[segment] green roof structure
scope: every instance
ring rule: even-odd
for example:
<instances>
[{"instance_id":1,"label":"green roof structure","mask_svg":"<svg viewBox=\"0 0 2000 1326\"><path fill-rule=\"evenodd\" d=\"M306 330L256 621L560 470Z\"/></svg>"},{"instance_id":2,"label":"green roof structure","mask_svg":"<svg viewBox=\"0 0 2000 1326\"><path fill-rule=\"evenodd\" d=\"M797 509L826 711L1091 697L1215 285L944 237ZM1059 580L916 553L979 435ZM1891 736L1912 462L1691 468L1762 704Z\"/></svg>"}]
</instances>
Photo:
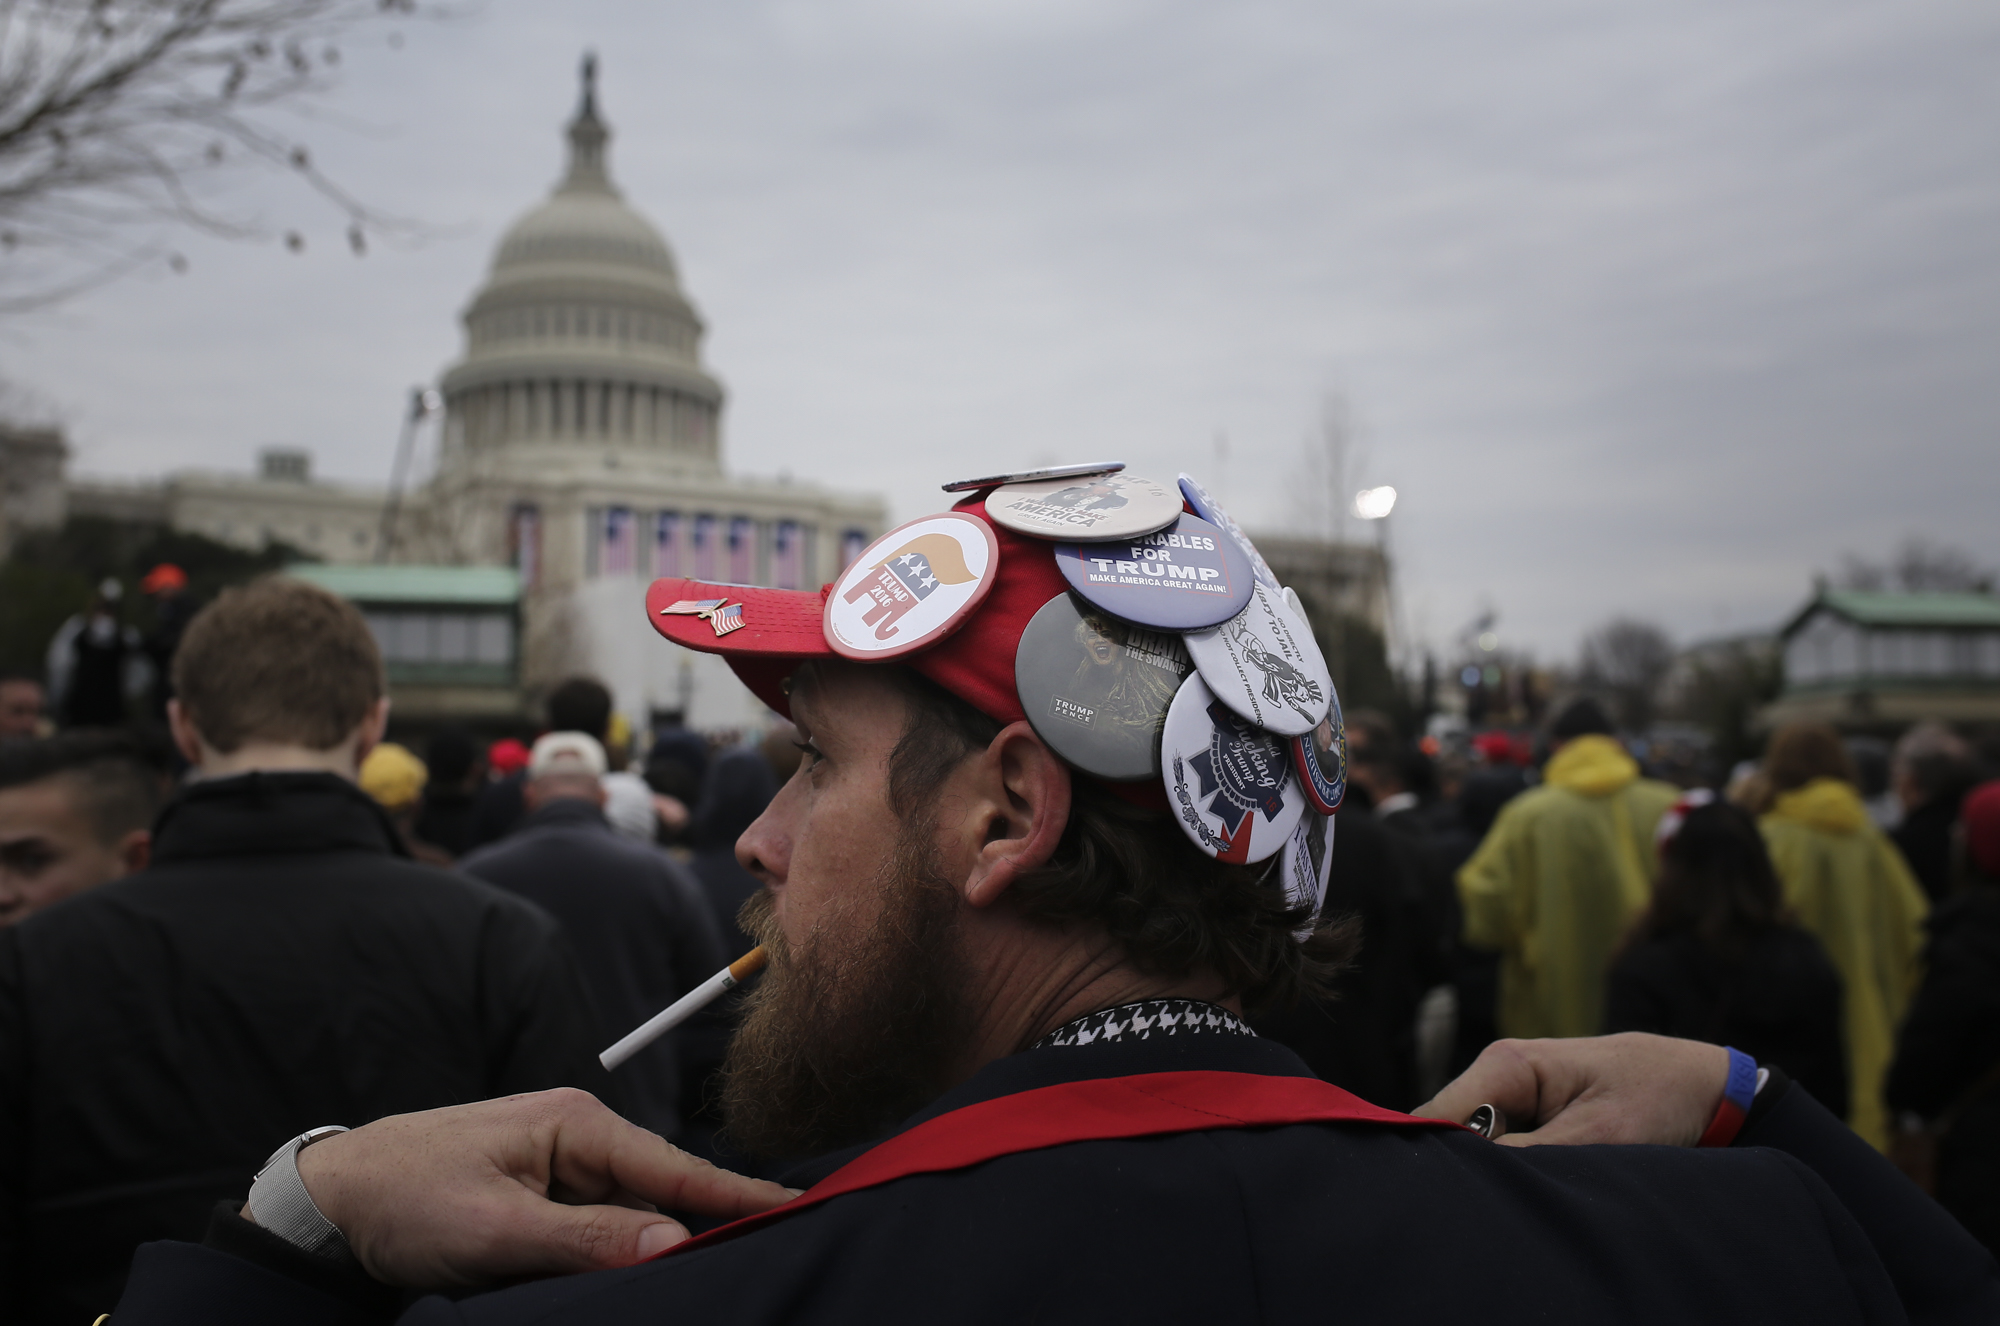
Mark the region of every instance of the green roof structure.
<instances>
[{"instance_id":1,"label":"green roof structure","mask_svg":"<svg viewBox=\"0 0 2000 1326\"><path fill-rule=\"evenodd\" d=\"M285 573L358 603L484 606L512 606L520 598L520 577L513 568L416 565L346 565L306 563L289 566Z\"/></svg>"},{"instance_id":2,"label":"green roof structure","mask_svg":"<svg viewBox=\"0 0 2000 1326\"><path fill-rule=\"evenodd\" d=\"M1824 608L1862 627L1904 627L1934 629L2000 629L2000 596L1975 592L1936 592L1822 591L1787 623L1781 634L1790 635L1816 611Z\"/></svg>"}]
</instances>

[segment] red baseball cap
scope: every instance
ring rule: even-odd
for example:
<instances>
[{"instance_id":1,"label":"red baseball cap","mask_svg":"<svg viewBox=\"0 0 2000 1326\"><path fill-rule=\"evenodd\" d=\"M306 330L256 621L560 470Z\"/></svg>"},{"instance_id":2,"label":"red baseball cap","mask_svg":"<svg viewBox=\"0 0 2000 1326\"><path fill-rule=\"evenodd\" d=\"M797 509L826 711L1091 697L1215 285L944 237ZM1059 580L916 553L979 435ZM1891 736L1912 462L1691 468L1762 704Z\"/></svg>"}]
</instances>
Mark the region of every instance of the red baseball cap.
<instances>
[{"instance_id":1,"label":"red baseball cap","mask_svg":"<svg viewBox=\"0 0 2000 1326\"><path fill-rule=\"evenodd\" d=\"M188 579L182 568L170 563L162 563L153 567L140 582L141 592L150 594L183 589L188 585Z\"/></svg>"},{"instance_id":2,"label":"red baseball cap","mask_svg":"<svg viewBox=\"0 0 2000 1326\"><path fill-rule=\"evenodd\" d=\"M693 650L722 655L745 685L774 711L790 716L784 682L804 660L841 657L827 640L823 623L831 583L813 591L765 588L679 578L654 580L646 595L648 621L665 638ZM926 648L888 660L910 667L997 722L1010 723L1026 718L1017 690L1015 667L1019 643L1028 623L1045 604L1070 589L1055 560L1052 543L992 523L989 527L999 552L993 584L952 633ZM740 627L729 621L720 635L708 616L665 610L683 602L710 603L720 600L740 607ZM1102 782L1120 795L1143 806L1167 808L1164 786L1156 779L1140 783ZM984 501L990 489L969 494L951 510L984 522Z\"/></svg>"}]
</instances>

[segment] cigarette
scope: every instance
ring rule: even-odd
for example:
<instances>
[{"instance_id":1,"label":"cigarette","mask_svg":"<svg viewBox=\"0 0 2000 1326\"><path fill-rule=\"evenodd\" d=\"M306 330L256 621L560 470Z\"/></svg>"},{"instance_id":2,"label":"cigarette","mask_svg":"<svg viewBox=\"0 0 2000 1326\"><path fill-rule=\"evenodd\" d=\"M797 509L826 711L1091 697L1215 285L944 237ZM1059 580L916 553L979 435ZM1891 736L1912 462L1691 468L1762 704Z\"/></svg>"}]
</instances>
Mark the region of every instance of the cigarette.
<instances>
[{"instance_id":1,"label":"cigarette","mask_svg":"<svg viewBox=\"0 0 2000 1326\"><path fill-rule=\"evenodd\" d=\"M602 1052L600 1061L606 1070L615 1069L644 1047L689 1019L707 1005L764 967L768 956L761 945L740 957Z\"/></svg>"}]
</instances>

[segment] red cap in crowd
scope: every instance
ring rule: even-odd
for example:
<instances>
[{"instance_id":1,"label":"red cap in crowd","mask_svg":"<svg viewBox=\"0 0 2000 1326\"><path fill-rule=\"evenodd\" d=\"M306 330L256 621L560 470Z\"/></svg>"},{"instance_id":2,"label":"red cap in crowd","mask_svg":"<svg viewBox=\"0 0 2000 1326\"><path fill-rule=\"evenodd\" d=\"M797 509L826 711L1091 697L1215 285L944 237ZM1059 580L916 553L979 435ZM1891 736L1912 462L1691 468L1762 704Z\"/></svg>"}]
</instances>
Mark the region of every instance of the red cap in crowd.
<instances>
[{"instance_id":1,"label":"red cap in crowd","mask_svg":"<svg viewBox=\"0 0 2000 1326\"><path fill-rule=\"evenodd\" d=\"M1969 855L1975 868L1988 879L2000 880L2000 779L1978 785L1965 797L1961 807L1961 820Z\"/></svg>"},{"instance_id":2,"label":"red cap in crowd","mask_svg":"<svg viewBox=\"0 0 2000 1326\"><path fill-rule=\"evenodd\" d=\"M490 769L502 775L510 775L526 768L530 764L531 754L528 748L517 739L507 738L493 742L489 748L487 758Z\"/></svg>"},{"instance_id":3,"label":"red cap in crowd","mask_svg":"<svg viewBox=\"0 0 2000 1326\"><path fill-rule=\"evenodd\" d=\"M149 594L154 594L181 590L186 588L188 580L183 569L172 563L162 563L153 567L140 582L141 592Z\"/></svg>"}]
</instances>

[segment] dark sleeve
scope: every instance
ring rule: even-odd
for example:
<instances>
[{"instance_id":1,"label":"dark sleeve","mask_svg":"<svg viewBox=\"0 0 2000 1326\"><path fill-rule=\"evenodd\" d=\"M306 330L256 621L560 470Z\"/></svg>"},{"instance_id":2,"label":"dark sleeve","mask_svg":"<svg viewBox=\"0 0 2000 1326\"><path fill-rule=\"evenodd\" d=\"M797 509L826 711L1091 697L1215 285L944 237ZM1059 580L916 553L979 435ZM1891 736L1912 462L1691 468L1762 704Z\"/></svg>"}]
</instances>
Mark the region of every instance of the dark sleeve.
<instances>
[{"instance_id":1,"label":"dark sleeve","mask_svg":"<svg viewBox=\"0 0 2000 1326\"><path fill-rule=\"evenodd\" d=\"M1889 1274L1914 1326L1972 1326L2000 1321L2000 1269L1992 1255L1939 1206L1914 1186L1883 1157L1804 1091L1786 1089L1770 1105L1754 1111L1734 1145L1769 1147L1787 1153L1816 1173L1860 1225Z\"/></svg>"},{"instance_id":2,"label":"dark sleeve","mask_svg":"<svg viewBox=\"0 0 2000 1326\"><path fill-rule=\"evenodd\" d=\"M2000 1063L2000 970L1989 964L1965 934L1946 934L1928 946L1926 975L1898 1036L1896 1054L1885 1083L1885 1096L1893 1111L1912 1111L1933 1119Z\"/></svg>"},{"instance_id":3,"label":"dark sleeve","mask_svg":"<svg viewBox=\"0 0 2000 1326\"><path fill-rule=\"evenodd\" d=\"M17 1302L23 1292L21 1259L24 1229L28 1068L26 1012L17 928L0 928L0 1318L11 1317L9 1306Z\"/></svg>"},{"instance_id":4,"label":"dark sleeve","mask_svg":"<svg viewBox=\"0 0 2000 1326\"><path fill-rule=\"evenodd\" d=\"M556 921L537 906L496 891L486 922L482 960L483 1025L488 1029L489 1095L498 1096L568 1085L588 1090L614 1109L622 1108L622 1095L598 1060L602 1032L573 955Z\"/></svg>"},{"instance_id":5,"label":"dark sleeve","mask_svg":"<svg viewBox=\"0 0 2000 1326\"><path fill-rule=\"evenodd\" d=\"M410 1326L463 1320L453 1303L434 1295L412 1302L413 1296L378 1283L356 1268L340 1266L304 1252L239 1217L235 1203L222 1203L214 1210L203 1244L163 1241L140 1245L112 1319L119 1326L249 1326L280 1322L293 1326L379 1326L398 1321Z\"/></svg>"}]
</instances>

